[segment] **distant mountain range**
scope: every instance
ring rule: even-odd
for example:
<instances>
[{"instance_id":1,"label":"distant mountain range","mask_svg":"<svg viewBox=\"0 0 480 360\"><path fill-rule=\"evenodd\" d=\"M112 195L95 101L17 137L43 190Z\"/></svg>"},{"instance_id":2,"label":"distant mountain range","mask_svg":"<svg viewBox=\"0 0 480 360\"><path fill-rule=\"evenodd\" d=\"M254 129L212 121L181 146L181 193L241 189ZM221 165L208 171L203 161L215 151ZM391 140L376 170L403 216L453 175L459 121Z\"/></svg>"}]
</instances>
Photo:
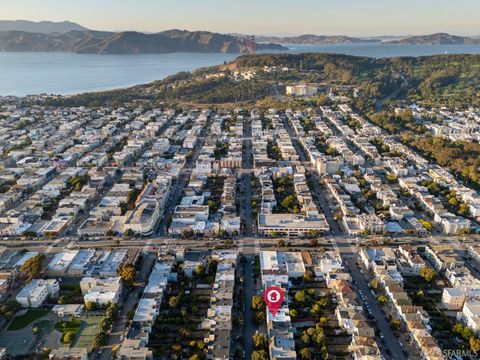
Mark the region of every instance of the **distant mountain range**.
<instances>
[{"instance_id":1,"label":"distant mountain range","mask_svg":"<svg viewBox=\"0 0 480 360\"><path fill-rule=\"evenodd\" d=\"M153 34L148 34L137 32L118 32L120 33L92 31L86 31L71 31L64 33L33 33L22 31L8 31L0 32L0 51L15 52L63 52L109 54L132 54L155 53L188 52L237 53L248 53L247 39L233 36L203 31L192 32L181 30L171 30ZM278 44L257 44L257 50L286 50L288 49Z\"/></svg>"},{"instance_id":2,"label":"distant mountain range","mask_svg":"<svg viewBox=\"0 0 480 360\"><path fill-rule=\"evenodd\" d=\"M476 38L460 36L452 35L445 33L435 33L435 34L415 36L407 37L402 39L386 42L389 44L417 45L451 45L474 44L480 44L480 39Z\"/></svg>"},{"instance_id":3,"label":"distant mountain range","mask_svg":"<svg viewBox=\"0 0 480 360\"><path fill-rule=\"evenodd\" d=\"M450 45L473 44L480 44L480 38L451 35L446 33L436 33L436 34L413 36L383 37L361 38L345 36L336 36L314 35L309 34L305 35L283 37L267 36L257 36L257 42L271 42L280 44L305 45L319 45L323 44L327 45L334 44L351 44L374 43L378 43L412 45Z\"/></svg>"},{"instance_id":4,"label":"distant mountain range","mask_svg":"<svg viewBox=\"0 0 480 360\"><path fill-rule=\"evenodd\" d=\"M222 34L205 31L170 30L157 33L146 33L131 31L117 32L93 31L71 21L55 22L46 21L36 22L20 20L16 21L10 21L0 20L0 51L17 52L60 52L114 54L165 53L176 52L197 52L248 53L248 41L246 36L241 34ZM429 35L389 38L361 38L345 36L337 36L315 35L310 34L295 36L256 36L257 50L262 51L282 51L288 49L280 44L302 45L382 43L388 44L423 45L480 44L480 38L464 37L442 33Z\"/></svg>"},{"instance_id":5,"label":"distant mountain range","mask_svg":"<svg viewBox=\"0 0 480 360\"><path fill-rule=\"evenodd\" d=\"M258 42L270 42L282 44L312 45L331 44L350 44L365 43L380 42L380 40L372 39L362 39L354 37L344 36L335 36L317 35L308 34L304 35L283 37L278 37L258 36L257 39Z\"/></svg>"},{"instance_id":6,"label":"distant mountain range","mask_svg":"<svg viewBox=\"0 0 480 360\"><path fill-rule=\"evenodd\" d=\"M0 20L0 31L20 31L38 33L65 33L71 31L87 31L88 29L78 24L69 21L59 22L45 21L37 22L22 20L11 21L9 20Z\"/></svg>"}]
</instances>

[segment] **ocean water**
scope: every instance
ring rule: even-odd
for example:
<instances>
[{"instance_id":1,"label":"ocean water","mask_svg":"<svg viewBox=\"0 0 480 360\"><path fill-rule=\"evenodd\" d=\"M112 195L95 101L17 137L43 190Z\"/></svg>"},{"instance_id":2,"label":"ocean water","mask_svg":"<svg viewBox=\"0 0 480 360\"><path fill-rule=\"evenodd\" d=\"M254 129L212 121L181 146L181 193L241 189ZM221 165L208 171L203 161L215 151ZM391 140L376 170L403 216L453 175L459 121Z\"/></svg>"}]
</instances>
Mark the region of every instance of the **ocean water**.
<instances>
[{"instance_id":1,"label":"ocean water","mask_svg":"<svg viewBox=\"0 0 480 360\"><path fill-rule=\"evenodd\" d=\"M125 87L149 82L162 79L180 71L190 71L196 68L214 65L233 60L239 54L205 53L182 53L160 54L124 55L110 55L55 53L20 53L0 52L0 95L13 95L20 96L45 93L63 95ZM371 44L336 45L289 45L290 53L311 52L320 52L335 53L380 58L398 56L418 56L451 53L469 53L480 54L480 45L413 46L407 45L387 45L377 43Z\"/></svg>"},{"instance_id":2,"label":"ocean water","mask_svg":"<svg viewBox=\"0 0 480 360\"><path fill-rule=\"evenodd\" d=\"M476 45L402 45L375 43L367 43L365 44L350 44L328 45L286 45L290 50L290 52L317 52L336 53L357 56L364 56L376 58L383 58L405 56L413 56L411 57L445 54L480 54L480 44Z\"/></svg>"}]
</instances>

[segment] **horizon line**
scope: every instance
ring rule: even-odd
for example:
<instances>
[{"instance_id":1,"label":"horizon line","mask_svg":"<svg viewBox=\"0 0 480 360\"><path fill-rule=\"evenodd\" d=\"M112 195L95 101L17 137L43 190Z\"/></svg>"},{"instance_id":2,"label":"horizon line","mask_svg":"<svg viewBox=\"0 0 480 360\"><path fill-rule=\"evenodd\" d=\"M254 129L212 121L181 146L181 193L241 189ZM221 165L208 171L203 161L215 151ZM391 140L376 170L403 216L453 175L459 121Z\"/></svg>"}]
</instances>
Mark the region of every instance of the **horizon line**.
<instances>
[{"instance_id":1,"label":"horizon line","mask_svg":"<svg viewBox=\"0 0 480 360\"><path fill-rule=\"evenodd\" d=\"M459 36L480 37L480 33L469 33L442 31L432 31L420 33L394 33L390 34L386 33L376 34L364 34L338 33L330 33L326 32L322 33L310 32L292 32L286 33L278 32L262 33L256 32L220 31L201 29L203 30L194 30L185 28L175 27L152 31L129 29L122 29L110 30L94 28L89 27L68 19L59 21L49 20L5 19L0 19L0 21L12 21L10 22L22 21L34 23L38 24L43 22L58 23L56 24L68 22L85 28L90 31L107 32L136 32L148 34L153 34L171 30L179 30L192 32L201 31L223 34L252 35L270 37L293 37L305 35L324 36L344 36L362 38L402 37L423 36L438 34L445 34Z\"/></svg>"}]
</instances>

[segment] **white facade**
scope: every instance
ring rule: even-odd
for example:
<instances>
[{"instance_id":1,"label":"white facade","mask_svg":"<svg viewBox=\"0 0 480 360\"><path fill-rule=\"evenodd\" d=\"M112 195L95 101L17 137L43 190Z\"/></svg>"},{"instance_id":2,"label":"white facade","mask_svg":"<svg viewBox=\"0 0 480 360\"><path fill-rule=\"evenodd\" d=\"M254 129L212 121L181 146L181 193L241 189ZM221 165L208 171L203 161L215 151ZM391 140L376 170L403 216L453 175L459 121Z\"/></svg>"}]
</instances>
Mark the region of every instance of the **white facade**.
<instances>
[{"instance_id":1,"label":"white facade","mask_svg":"<svg viewBox=\"0 0 480 360\"><path fill-rule=\"evenodd\" d=\"M89 277L85 277L80 281L80 285L82 292L84 295L84 300L85 304L92 302L102 306L107 305L110 303L117 303L121 294L122 289L122 285L120 277L113 277L105 279L97 279Z\"/></svg>"},{"instance_id":2,"label":"white facade","mask_svg":"<svg viewBox=\"0 0 480 360\"><path fill-rule=\"evenodd\" d=\"M50 296L54 297L58 296L59 289L59 285L58 281L54 279L48 280L34 279L27 285L22 289L16 297L17 302L23 307L28 307L37 308L41 307L49 295Z\"/></svg>"},{"instance_id":3,"label":"white facade","mask_svg":"<svg viewBox=\"0 0 480 360\"><path fill-rule=\"evenodd\" d=\"M442 295L442 304L446 310L457 311L461 310L464 304L465 300L465 294L463 290L456 288L444 288Z\"/></svg>"}]
</instances>

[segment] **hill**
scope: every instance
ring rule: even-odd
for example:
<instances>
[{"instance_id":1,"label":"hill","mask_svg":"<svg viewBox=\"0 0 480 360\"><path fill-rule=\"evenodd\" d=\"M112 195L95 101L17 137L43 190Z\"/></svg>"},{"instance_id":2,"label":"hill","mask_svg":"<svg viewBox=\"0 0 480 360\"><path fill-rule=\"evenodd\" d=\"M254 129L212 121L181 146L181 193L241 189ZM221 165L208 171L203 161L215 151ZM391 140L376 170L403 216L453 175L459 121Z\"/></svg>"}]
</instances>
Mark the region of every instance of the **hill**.
<instances>
[{"instance_id":1,"label":"hill","mask_svg":"<svg viewBox=\"0 0 480 360\"><path fill-rule=\"evenodd\" d=\"M480 44L480 39L470 38L472 37L467 37L452 35L445 33L438 33L434 34L408 37L403 39L386 42L389 44L419 45L452 45L475 44Z\"/></svg>"},{"instance_id":2,"label":"hill","mask_svg":"<svg viewBox=\"0 0 480 360\"><path fill-rule=\"evenodd\" d=\"M306 34L304 35L288 37L271 37L261 36L257 37L257 42L272 42L282 44L314 45L329 44L349 44L366 43L379 42L379 40L366 39L362 39L353 37L343 36L330 36L318 35Z\"/></svg>"},{"instance_id":3,"label":"hill","mask_svg":"<svg viewBox=\"0 0 480 360\"><path fill-rule=\"evenodd\" d=\"M180 30L170 30L153 34L147 34L139 32L124 32L116 33L92 31L72 31L65 33L55 33L51 34L41 33L32 33L21 31L12 31L0 32L0 51L17 52L64 52L110 54L132 54L155 53L186 52L211 52L234 53L244 53L248 52L246 39L233 36L203 31L192 32ZM258 44L257 50L287 50L283 46L276 44Z\"/></svg>"},{"instance_id":4,"label":"hill","mask_svg":"<svg viewBox=\"0 0 480 360\"><path fill-rule=\"evenodd\" d=\"M80 25L73 22L67 21L60 22L44 21L37 22L22 20L16 20L12 21L8 20L0 20L0 32L9 31L21 31L35 33L64 33L72 31L88 31L88 29Z\"/></svg>"},{"instance_id":5,"label":"hill","mask_svg":"<svg viewBox=\"0 0 480 360\"><path fill-rule=\"evenodd\" d=\"M190 102L210 104L230 103L256 101L278 93L278 88L283 84L302 82L327 84L333 86L355 86L361 95L355 101L355 106L366 111L375 111L375 101L396 92L395 100L405 100L427 106L445 106L463 108L480 105L480 82L478 75L480 68L480 55L442 55L423 57L409 57L377 59L336 54L315 53L287 54L273 54L243 55L229 63L196 70L192 72L183 72L152 83L125 89L83 94L61 100L61 104L72 106L99 106L124 103L133 100L147 100L151 102ZM238 80L232 75L235 71L243 72L244 69L257 75L248 80ZM289 67L290 71L272 71L284 67ZM266 72L265 67L272 68Z\"/></svg>"}]
</instances>

